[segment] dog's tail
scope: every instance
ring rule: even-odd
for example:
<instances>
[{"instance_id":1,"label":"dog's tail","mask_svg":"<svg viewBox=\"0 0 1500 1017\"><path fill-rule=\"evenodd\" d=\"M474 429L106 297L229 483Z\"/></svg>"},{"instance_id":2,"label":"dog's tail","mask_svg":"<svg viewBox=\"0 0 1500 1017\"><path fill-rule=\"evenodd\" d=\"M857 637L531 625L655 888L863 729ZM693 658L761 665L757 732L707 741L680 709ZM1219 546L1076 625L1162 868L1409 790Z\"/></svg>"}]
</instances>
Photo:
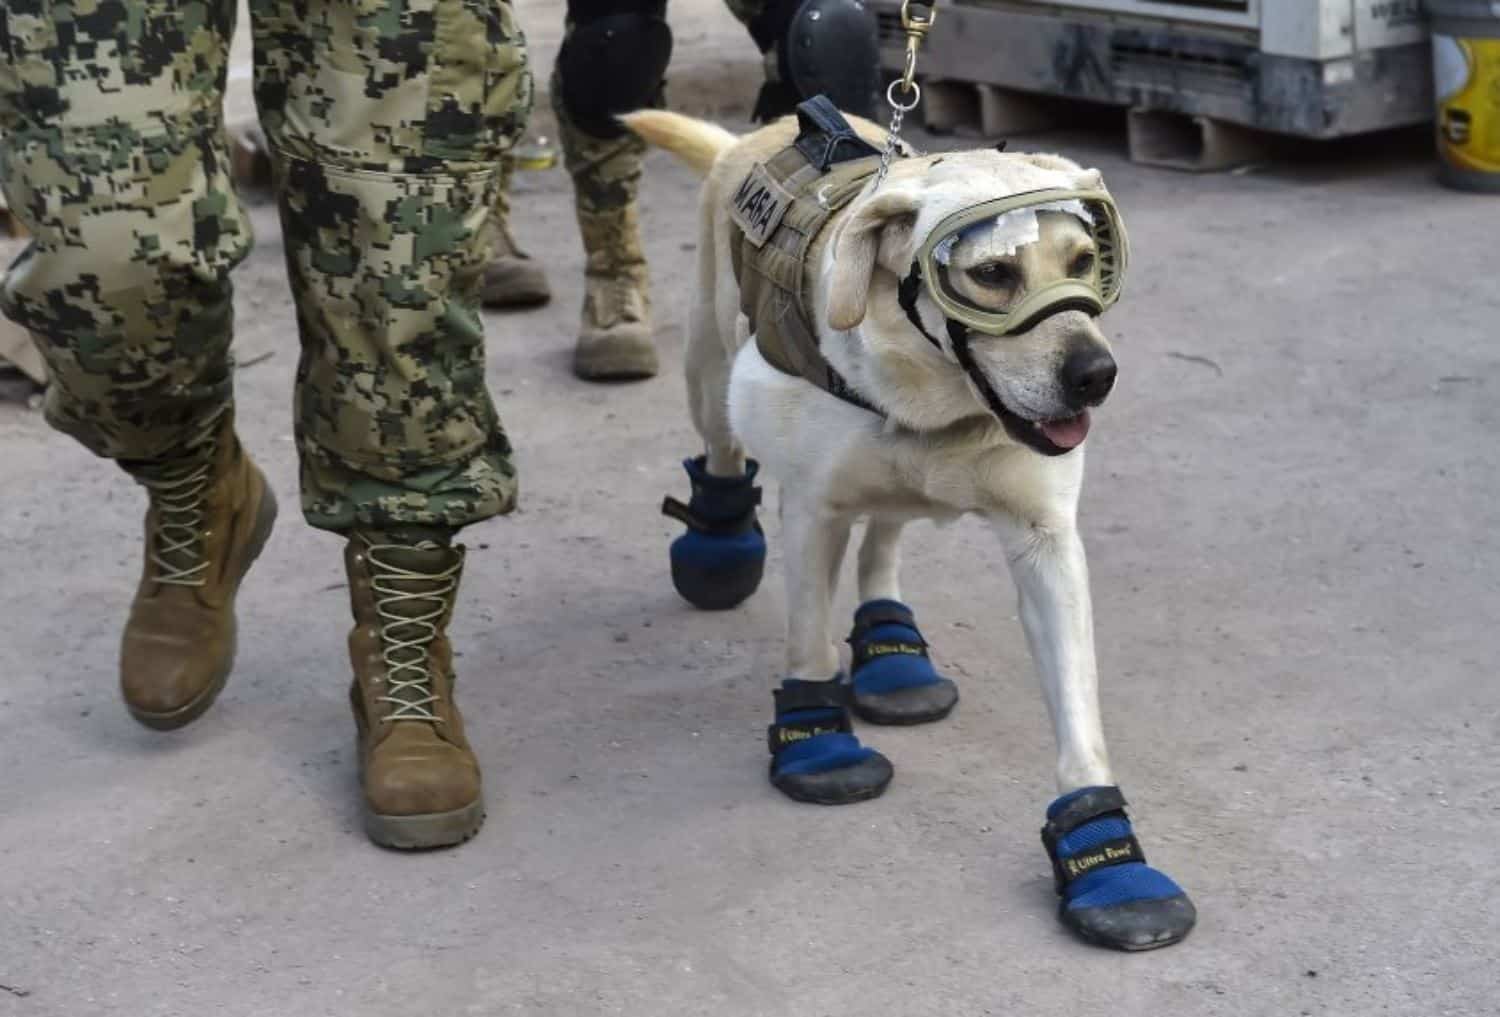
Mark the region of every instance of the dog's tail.
<instances>
[{"instance_id":1,"label":"dog's tail","mask_svg":"<svg viewBox=\"0 0 1500 1017\"><path fill-rule=\"evenodd\" d=\"M740 140L736 135L714 124L673 112L658 110L641 110L625 114L620 117L627 127L650 144L671 152L701 174L707 174L720 154Z\"/></svg>"}]
</instances>

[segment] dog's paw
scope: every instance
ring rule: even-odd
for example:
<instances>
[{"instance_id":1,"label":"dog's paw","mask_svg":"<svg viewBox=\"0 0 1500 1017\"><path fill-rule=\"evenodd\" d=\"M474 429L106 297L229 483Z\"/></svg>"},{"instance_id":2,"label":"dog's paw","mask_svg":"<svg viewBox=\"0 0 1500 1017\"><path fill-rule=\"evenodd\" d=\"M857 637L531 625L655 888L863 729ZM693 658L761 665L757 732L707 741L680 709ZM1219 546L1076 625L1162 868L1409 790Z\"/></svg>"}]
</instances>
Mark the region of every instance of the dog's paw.
<instances>
[{"instance_id":1,"label":"dog's paw","mask_svg":"<svg viewBox=\"0 0 1500 1017\"><path fill-rule=\"evenodd\" d=\"M671 573L676 590L690 603L703 610L724 610L737 606L756 591L763 575L767 544L756 514L762 491L753 484L759 466L752 460L747 463L746 473L738 477L717 477L707 473L705 456L684 461L692 486L692 498L687 505L669 497L664 500L663 513L684 523L689 529L670 546Z\"/></svg>"},{"instance_id":2,"label":"dog's paw","mask_svg":"<svg viewBox=\"0 0 1500 1017\"><path fill-rule=\"evenodd\" d=\"M927 645L915 623L913 611L895 600L877 600L864 603L855 613L853 629L848 639L852 652L853 710L860 718L873 724L910 725L936 721L948 716L960 697L955 683L937 673L927 652Z\"/></svg>"},{"instance_id":3,"label":"dog's paw","mask_svg":"<svg viewBox=\"0 0 1500 1017\"><path fill-rule=\"evenodd\" d=\"M1053 863L1056 887L1061 899L1059 915L1064 925L1089 942L1119 950L1144 951L1173 944L1185 938L1196 922L1196 909L1184 891L1168 876L1147 864L1125 812L1125 801L1117 787L1093 787L1075 790L1051 803L1041 838Z\"/></svg>"},{"instance_id":4,"label":"dog's paw","mask_svg":"<svg viewBox=\"0 0 1500 1017\"><path fill-rule=\"evenodd\" d=\"M883 793L893 777L893 766L881 753L862 745L852 731L847 704L847 686L839 677L825 683L788 679L774 693L776 708L775 719L768 729L768 746L772 755L769 777L773 785L794 800L827 805L846 804L873 798Z\"/></svg>"}]
</instances>

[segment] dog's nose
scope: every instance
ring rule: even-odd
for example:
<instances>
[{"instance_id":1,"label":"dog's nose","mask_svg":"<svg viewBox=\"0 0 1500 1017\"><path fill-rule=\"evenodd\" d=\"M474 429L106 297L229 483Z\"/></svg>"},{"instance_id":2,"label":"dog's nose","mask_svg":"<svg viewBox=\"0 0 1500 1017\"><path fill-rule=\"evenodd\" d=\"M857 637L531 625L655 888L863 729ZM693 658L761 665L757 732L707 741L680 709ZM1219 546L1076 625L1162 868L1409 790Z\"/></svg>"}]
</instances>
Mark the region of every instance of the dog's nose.
<instances>
[{"instance_id":1,"label":"dog's nose","mask_svg":"<svg viewBox=\"0 0 1500 1017\"><path fill-rule=\"evenodd\" d=\"M1117 365L1108 351L1094 347L1073 352L1067 356L1062 366L1060 378L1069 404L1079 409L1101 403L1111 391L1117 375Z\"/></svg>"}]
</instances>

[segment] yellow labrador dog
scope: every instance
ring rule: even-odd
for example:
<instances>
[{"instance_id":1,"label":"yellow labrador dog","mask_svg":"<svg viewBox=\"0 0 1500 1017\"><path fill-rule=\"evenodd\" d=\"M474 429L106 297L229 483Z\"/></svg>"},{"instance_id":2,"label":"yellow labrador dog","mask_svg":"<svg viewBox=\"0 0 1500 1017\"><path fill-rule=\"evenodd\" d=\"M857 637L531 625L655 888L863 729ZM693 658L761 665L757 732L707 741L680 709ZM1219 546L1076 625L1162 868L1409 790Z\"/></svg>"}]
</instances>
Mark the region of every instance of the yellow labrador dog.
<instances>
[{"instance_id":1,"label":"yellow labrador dog","mask_svg":"<svg viewBox=\"0 0 1500 1017\"><path fill-rule=\"evenodd\" d=\"M899 583L899 538L908 521L978 514L993 525L1019 591L1021 617L1056 732L1059 797L1049 808L1042 837L1054 867L1063 923L1093 942L1122 949L1148 949L1179 941L1195 923L1193 904L1171 879L1146 864L1112 774L1100 721L1088 575L1076 521L1090 409L1103 401L1115 381L1115 360L1095 318L1118 295L1126 239L1099 173L1053 155L1009 154L993 149L896 158L882 182L866 174L808 178L839 165L804 167L793 148L826 151L829 127L790 117L743 137L668 111L640 111L623 117L630 129L703 173L696 282L685 364L692 416L706 454L688 462L693 503L668 505L690 529L673 547L674 578L688 600L715 609L739 603L758 583L765 546L754 513L758 467L779 481L787 592L786 670L770 731L771 782L793 798L833 805L875 796L891 780L891 764L855 737L849 713L880 723L916 723L942 718L958 698L952 683L936 674ZM797 318L748 308L745 289L775 275L764 253L780 247L800 257L800 277L781 289L781 311L793 296L814 349L787 357L785 335L768 344L756 332ZM845 679L830 617L831 598L853 523L866 520L858 558L859 614L854 618L852 675ZM870 122L840 119L847 143L872 171L886 134Z\"/></svg>"}]
</instances>

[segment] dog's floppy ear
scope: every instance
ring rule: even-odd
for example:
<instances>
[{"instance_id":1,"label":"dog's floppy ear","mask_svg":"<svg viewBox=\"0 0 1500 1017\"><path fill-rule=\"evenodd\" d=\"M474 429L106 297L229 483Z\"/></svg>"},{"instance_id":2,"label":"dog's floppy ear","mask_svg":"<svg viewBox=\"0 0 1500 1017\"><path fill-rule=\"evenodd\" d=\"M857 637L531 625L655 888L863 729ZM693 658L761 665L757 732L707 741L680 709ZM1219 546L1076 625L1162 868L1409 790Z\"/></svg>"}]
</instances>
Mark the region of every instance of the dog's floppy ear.
<instances>
[{"instance_id":1,"label":"dog's floppy ear","mask_svg":"<svg viewBox=\"0 0 1500 1017\"><path fill-rule=\"evenodd\" d=\"M917 195L909 191L891 190L874 194L857 207L845 221L834 240L834 262L831 275L828 305L828 323L834 330L846 331L859 325L864 320L870 284L879 250L882 230L894 220L913 215L919 204Z\"/></svg>"}]
</instances>

